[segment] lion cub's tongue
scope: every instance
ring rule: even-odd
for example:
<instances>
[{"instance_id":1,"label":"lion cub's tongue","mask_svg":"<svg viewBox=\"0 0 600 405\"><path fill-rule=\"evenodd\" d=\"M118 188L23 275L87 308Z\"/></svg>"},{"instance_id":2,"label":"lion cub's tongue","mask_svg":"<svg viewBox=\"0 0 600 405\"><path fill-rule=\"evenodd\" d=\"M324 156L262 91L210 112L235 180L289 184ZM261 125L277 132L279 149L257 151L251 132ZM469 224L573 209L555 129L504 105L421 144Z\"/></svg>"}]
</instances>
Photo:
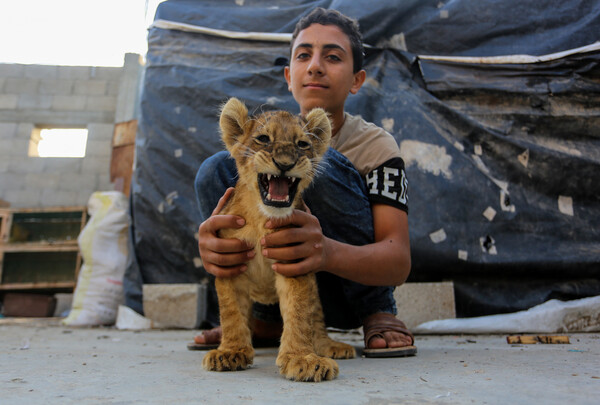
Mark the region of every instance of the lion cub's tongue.
<instances>
[{"instance_id":1,"label":"lion cub's tongue","mask_svg":"<svg viewBox=\"0 0 600 405\"><path fill-rule=\"evenodd\" d=\"M268 190L271 200L284 201L288 200L289 190L289 184L288 180L284 177L277 177L273 176L269 181L269 190Z\"/></svg>"}]
</instances>

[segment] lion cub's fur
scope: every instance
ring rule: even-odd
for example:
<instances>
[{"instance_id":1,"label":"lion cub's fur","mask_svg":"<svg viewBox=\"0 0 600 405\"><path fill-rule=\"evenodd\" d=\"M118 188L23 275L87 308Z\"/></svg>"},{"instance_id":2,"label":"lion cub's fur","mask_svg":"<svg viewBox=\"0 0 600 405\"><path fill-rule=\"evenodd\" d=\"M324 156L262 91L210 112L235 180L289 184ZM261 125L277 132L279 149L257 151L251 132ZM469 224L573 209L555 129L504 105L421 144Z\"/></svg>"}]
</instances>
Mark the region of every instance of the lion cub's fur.
<instances>
[{"instance_id":1,"label":"lion cub's fur","mask_svg":"<svg viewBox=\"0 0 600 405\"><path fill-rule=\"evenodd\" d=\"M331 340L327 335L314 273L290 279L275 273L271 268L273 261L262 256L260 240L266 234L273 231L263 227L269 218L290 216L294 209L303 208L301 193L309 185L317 171L317 165L328 147L331 136L331 124L323 109L313 109L304 119L283 111L267 112L255 117L249 117L245 105L233 97L222 108L220 122L223 141L236 162L239 176L234 192L220 214L236 214L245 218L246 224L240 229L223 229L219 236L226 238L239 238L255 246L256 256L249 262L247 271L234 278L217 278L216 282L223 335L220 347L207 353L203 361L203 368L213 371L238 370L247 368L252 364L254 355L249 324L252 301L268 304L279 303L284 324L277 361L281 374L295 381L320 381L334 379L339 371L337 364L332 358L351 358L356 355L353 346ZM297 191L288 204L276 185L265 190L267 176L284 175L298 178ZM263 188L258 185L262 180Z\"/></svg>"}]
</instances>

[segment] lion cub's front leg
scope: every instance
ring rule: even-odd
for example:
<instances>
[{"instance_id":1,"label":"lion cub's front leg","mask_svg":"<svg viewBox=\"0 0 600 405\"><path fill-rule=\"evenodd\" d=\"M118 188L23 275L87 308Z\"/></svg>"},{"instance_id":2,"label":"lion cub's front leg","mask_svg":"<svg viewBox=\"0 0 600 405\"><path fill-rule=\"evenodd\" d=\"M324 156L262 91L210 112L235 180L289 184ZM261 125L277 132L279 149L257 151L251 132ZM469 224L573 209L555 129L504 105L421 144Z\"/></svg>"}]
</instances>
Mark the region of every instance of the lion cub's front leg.
<instances>
[{"instance_id":1,"label":"lion cub's front leg","mask_svg":"<svg viewBox=\"0 0 600 405\"><path fill-rule=\"evenodd\" d=\"M296 381L316 381L331 380L337 376L339 372L338 364L332 359L320 356L315 353L313 342L313 326L312 307L318 298L315 276L311 274L292 278L287 278L280 275L276 275L276 285L284 325L279 352L276 363L280 369L280 373L289 379Z\"/></svg>"},{"instance_id":2,"label":"lion cub's front leg","mask_svg":"<svg viewBox=\"0 0 600 405\"><path fill-rule=\"evenodd\" d=\"M216 278L215 283L218 296L222 333L222 338L218 349L212 350L205 355L202 365L207 371L233 371L246 369L253 363L254 351L251 340L251 332L248 325L251 303L248 293L242 286L244 282L244 275L231 279Z\"/></svg>"},{"instance_id":3,"label":"lion cub's front leg","mask_svg":"<svg viewBox=\"0 0 600 405\"><path fill-rule=\"evenodd\" d=\"M356 357L356 352L353 346L342 342L335 341L328 336L324 320L324 316L319 297L317 296L313 310L313 315L314 344L315 350L318 355L336 359L348 359Z\"/></svg>"}]
</instances>

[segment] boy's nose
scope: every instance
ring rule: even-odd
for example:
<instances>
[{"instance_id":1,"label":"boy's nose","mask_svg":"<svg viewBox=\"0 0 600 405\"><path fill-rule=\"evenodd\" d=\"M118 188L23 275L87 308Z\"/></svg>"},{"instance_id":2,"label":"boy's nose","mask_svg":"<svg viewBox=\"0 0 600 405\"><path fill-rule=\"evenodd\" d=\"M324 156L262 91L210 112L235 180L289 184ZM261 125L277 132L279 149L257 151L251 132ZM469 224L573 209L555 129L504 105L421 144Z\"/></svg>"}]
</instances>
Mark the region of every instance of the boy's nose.
<instances>
[{"instance_id":1,"label":"boy's nose","mask_svg":"<svg viewBox=\"0 0 600 405\"><path fill-rule=\"evenodd\" d=\"M310 74L321 75L323 74L323 70L320 62L320 58L316 56L313 56L308 67L308 71Z\"/></svg>"}]
</instances>

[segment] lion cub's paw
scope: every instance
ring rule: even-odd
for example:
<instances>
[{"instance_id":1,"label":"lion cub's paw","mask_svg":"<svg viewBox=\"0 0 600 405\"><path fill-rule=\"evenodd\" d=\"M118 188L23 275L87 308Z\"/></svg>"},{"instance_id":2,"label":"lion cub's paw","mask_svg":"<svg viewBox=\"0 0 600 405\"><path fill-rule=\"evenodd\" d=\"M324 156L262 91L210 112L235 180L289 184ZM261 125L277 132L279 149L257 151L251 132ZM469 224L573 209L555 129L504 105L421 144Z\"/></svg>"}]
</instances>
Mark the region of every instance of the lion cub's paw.
<instances>
[{"instance_id":1,"label":"lion cub's paw","mask_svg":"<svg viewBox=\"0 0 600 405\"><path fill-rule=\"evenodd\" d=\"M253 363L253 350L244 349L238 350L226 350L216 349L208 352L205 356L202 363L203 368L208 371L234 371L246 369Z\"/></svg>"},{"instance_id":2,"label":"lion cub's paw","mask_svg":"<svg viewBox=\"0 0 600 405\"><path fill-rule=\"evenodd\" d=\"M329 339L325 340L316 344L316 351L318 355L328 357L334 359L350 359L356 357L356 352L353 346L345 343L339 342Z\"/></svg>"},{"instance_id":3,"label":"lion cub's paw","mask_svg":"<svg viewBox=\"0 0 600 405\"><path fill-rule=\"evenodd\" d=\"M339 373L339 368L337 364L334 360L311 353L307 355L282 355L278 356L277 363L280 369L280 373L290 380L308 382L318 382L326 380L331 380L337 377Z\"/></svg>"}]
</instances>

